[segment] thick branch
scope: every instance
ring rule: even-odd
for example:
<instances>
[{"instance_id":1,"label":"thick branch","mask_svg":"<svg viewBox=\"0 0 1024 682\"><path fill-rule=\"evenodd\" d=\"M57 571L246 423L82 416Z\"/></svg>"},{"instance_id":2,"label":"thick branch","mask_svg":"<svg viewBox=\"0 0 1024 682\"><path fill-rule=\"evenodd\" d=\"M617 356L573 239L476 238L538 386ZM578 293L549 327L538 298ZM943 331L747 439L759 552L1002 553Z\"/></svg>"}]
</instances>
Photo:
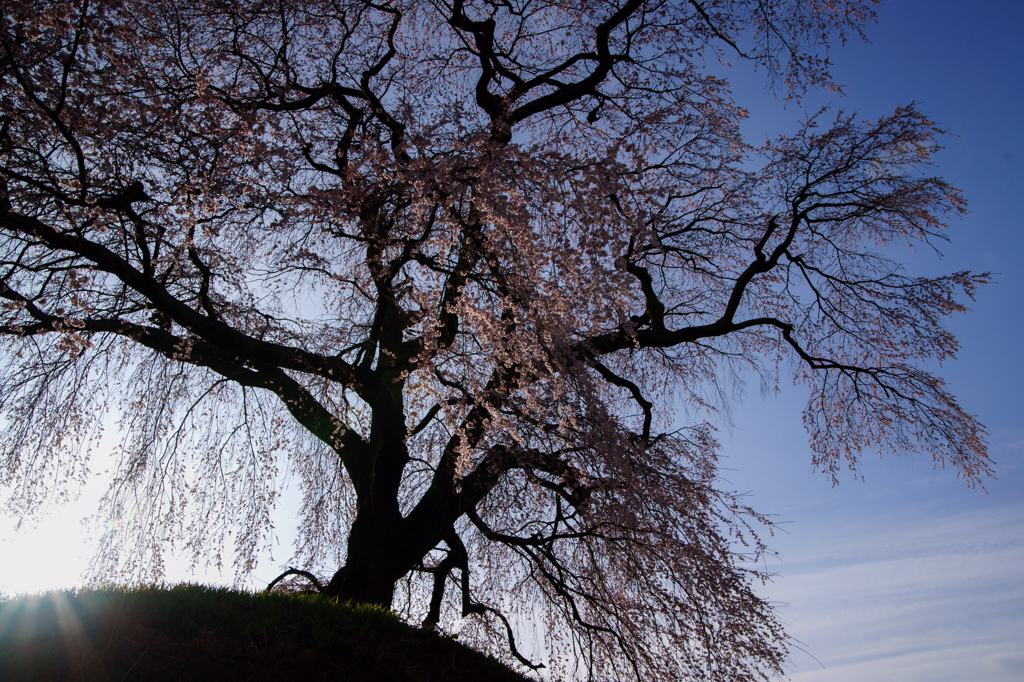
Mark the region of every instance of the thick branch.
<instances>
[{"instance_id":1,"label":"thick branch","mask_svg":"<svg viewBox=\"0 0 1024 682\"><path fill-rule=\"evenodd\" d=\"M35 218L9 212L0 216L0 228L33 235L51 248L76 254L94 263L97 269L112 274L130 288L148 299L154 307L182 327L188 329L227 355L245 363L252 362L315 374L344 384L359 393L364 392L372 382L371 377L337 357L327 357L298 348L289 347L253 338L223 322L201 314L176 299L161 283L137 270L126 261L105 247L81 237L58 231Z\"/></svg>"}]
</instances>

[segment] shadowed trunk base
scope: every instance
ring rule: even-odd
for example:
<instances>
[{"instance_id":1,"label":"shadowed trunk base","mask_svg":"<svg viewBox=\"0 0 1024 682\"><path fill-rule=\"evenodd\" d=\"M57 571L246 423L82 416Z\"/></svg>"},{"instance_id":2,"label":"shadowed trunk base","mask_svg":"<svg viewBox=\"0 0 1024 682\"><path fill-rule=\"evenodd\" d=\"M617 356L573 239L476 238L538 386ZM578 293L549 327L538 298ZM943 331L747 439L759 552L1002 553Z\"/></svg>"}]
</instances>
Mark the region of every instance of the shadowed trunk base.
<instances>
[{"instance_id":1,"label":"shadowed trunk base","mask_svg":"<svg viewBox=\"0 0 1024 682\"><path fill-rule=\"evenodd\" d=\"M337 571L328 584L320 590L321 594L331 597L336 597L343 601L370 604L390 608L394 593L394 582L386 578L382 570L375 570L372 566L367 569L355 570L347 564Z\"/></svg>"}]
</instances>

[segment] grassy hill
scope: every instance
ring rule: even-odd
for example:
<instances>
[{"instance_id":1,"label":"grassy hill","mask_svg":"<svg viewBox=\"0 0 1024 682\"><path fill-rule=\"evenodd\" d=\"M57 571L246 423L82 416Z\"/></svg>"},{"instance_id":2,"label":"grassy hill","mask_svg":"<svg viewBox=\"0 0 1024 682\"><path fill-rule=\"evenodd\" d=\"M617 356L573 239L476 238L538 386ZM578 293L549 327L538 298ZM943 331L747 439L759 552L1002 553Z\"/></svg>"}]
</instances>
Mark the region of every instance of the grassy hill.
<instances>
[{"instance_id":1,"label":"grassy hill","mask_svg":"<svg viewBox=\"0 0 1024 682\"><path fill-rule=\"evenodd\" d=\"M362 682L525 682L525 678L492 659L438 634L409 627L387 610L341 604L316 596L257 595L191 585L168 589L150 588L61 591L38 596L18 597L0 602L0 681L141 681L216 680L220 682L249 681L324 680Z\"/></svg>"}]
</instances>

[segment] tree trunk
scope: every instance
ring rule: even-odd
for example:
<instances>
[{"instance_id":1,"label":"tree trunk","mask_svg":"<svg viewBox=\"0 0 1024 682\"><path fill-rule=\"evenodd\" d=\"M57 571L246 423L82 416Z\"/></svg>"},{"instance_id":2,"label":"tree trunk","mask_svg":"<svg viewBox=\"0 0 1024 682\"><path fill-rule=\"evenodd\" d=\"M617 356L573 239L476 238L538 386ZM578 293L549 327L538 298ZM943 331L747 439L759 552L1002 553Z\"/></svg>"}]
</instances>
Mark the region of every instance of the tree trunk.
<instances>
[{"instance_id":1,"label":"tree trunk","mask_svg":"<svg viewBox=\"0 0 1024 682\"><path fill-rule=\"evenodd\" d=\"M401 517L372 512L362 507L353 524L348 541L346 564L336 572L323 592L329 596L360 603L372 604L390 608L396 583L411 567L400 566L399 529Z\"/></svg>"},{"instance_id":2,"label":"tree trunk","mask_svg":"<svg viewBox=\"0 0 1024 682\"><path fill-rule=\"evenodd\" d=\"M385 374L381 381L383 389L372 406L370 443L364 454L349 470L357 495L357 513L348 537L346 563L332 578L323 592L344 600L390 607L396 582L409 571L418 559L411 559L403 541L403 520L398 502L402 473L409 459L405 438L406 430L401 383Z\"/></svg>"}]
</instances>

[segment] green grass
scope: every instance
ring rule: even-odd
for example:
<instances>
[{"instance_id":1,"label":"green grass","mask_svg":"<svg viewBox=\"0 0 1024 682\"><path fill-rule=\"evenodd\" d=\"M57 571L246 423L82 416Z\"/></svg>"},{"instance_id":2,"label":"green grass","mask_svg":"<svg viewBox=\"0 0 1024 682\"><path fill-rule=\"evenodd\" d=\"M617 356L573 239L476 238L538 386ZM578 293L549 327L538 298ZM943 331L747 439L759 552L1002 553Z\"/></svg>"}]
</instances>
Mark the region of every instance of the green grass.
<instances>
[{"instance_id":1,"label":"green grass","mask_svg":"<svg viewBox=\"0 0 1024 682\"><path fill-rule=\"evenodd\" d=\"M163 681L192 680L245 681L324 680L371 682L409 681L496 682L522 682L527 679L489 658L450 639L406 625L395 614L380 608L342 604L318 596L262 595L190 585L166 589L149 587L49 592L44 595L0 600L0 680Z\"/></svg>"}]
</instances>

